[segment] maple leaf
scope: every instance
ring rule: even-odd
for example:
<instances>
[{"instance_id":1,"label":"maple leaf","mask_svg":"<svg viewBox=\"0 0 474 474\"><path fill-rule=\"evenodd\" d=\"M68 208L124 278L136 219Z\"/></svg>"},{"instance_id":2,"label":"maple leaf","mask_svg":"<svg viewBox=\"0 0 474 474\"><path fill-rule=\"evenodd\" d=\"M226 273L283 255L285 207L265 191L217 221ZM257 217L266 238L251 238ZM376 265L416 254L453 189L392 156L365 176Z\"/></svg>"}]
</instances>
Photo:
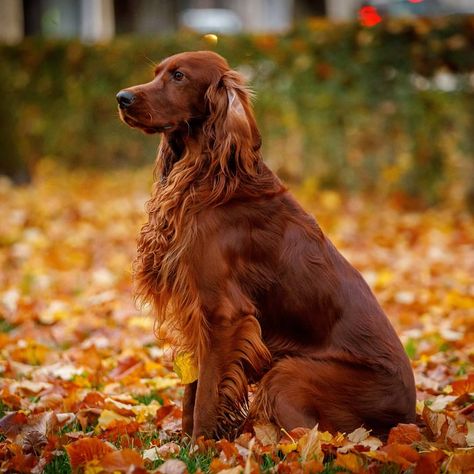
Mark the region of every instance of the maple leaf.
<instances>
[{"instance_id":1,"label":"maple leaf","mask_svg":"<svg viewBox=\"0 0 474 474\"><path fill-rule=\"evenodd\" d=\"M453 392L451 392L455 395L462 395L466 393L474 393L474 372L473 374L469 374L467 378L459 380L456 381L451 384Z\"/></svg>"},{"instance_id":2,"label":"maple leaf","mask_svg":"<svg viewBox=\"0 0 474 474\"><path fill-rule=\"evenodd\" d=\"M65 447L72 468L75 469L91 461L100 461L105 455L114 451L113 445L96 438L82 438L66 446Z\"/></svg>"},{"instance_id":3,"label":"maple leaf","mask_svg":"<svg viewBox=\"0 0 474 474\"><path fill-rule=\"evenodd\" d=\"M435 451L420 453L420 457L416 465L414 472L416 474L431 474L439 472L442 461L446 458L446 454L440 450L433 450Z\"/></svg>"},{"instance_id":4,"label":"maple leaf","mask_svg":"<svg viewBox=\"0 0 474 474\"><path fill-rule=\"evenodd\" d=\"M99 465L107 472L115 473L116 472L125 472L131 474L137 474L147 472L144 468L144 462L141 456L137 452L130 449L122 449L124 450L115 451L105 454L100 461Z\"/></svg>"},{"instance_id":5,"label":"maple leaf","mask_svg":"<svg viewBox=\"0 0 474 474\"><path fill-rule=\"evenodd\" d=\"M391 429L388 437L387 444L396 443L406 444L410 444L417 441L420 441L422 437L419 427L413 424L398 424L397 426Z\"/></svg>"},{"instance_id":6,"label":"maple leaf","mask_svg":"<svg viewBox=\"0 0 474 474\"><path fill-rule=\"evenodd\" d=\"M178 378L172 371L171 351L158 345L153 332L153 318L139 312L133 307L129 266L135 254L134 239L143 217L142 205L148 174L141 171L110 173L106 176L62 172L55 166L29 188L10 188L0 199L4 222L9 227L7 239L1 237L0 260L5 264L0 279L0 408L13 411L0 419L0 432L6 439L0 445L1 468L9 472L42 473L67 443L81 465L73 469L90 474L107 472L102 463L110 451L111 469L141 472L143 462L174 458L184 445L178 440L167 443L169 434L180 433L182 388ZM320 472L325 455L354 472L375 471L406 466L416 474L432 474L438 472L470 472L474 439L472 392L474 377L472 353L472 239L474 222L450 204L425 212L406 212L396 206L353 195L349 201L338 191L321 191L314 197L314 185L294 189L301 195L349 259L362 271L395 326L412 360L417 386L417 411L426 427L399 425L391 430L386 447L366 430L358 429L346 436L301 427L283 434L276 428L256 427L256 443L248 432L234 441L196 440L198 454L219 453L211 461L211 471L259 472L262 459L271 460L278 472ZM156 438L157 448L145 442L151 431ZM193 366L187 361L182 372L185 381ZM61 427L70 422L72 430L62 434ZM72 443L84 440L83 453ZM115 443L120 454L112 456L116 450L104 440Z\"/></svg>"},{"instance_id":7,"label":"maple leaf","mask_svg":"<svg viewBox=\"0 0 474 474\"><path fill-rule=\"evenodd\" d=\"M407 469L418 461L419 455L417 451L410 446L406 444L392 443L381 448L381 451L387 453L387 461L396 463L396 464L400 465L403 469Z\"/></svg>"},{"instance_id":8,"label":"maple leaf","mask_svg":"<svg viewBox=\"0 0 474 474\"><path fill-rule=\"evenodd\" d=\"M18 434L22 431L24 426L28 423L28 418L24 412L15 412L10 414L5 415L0 421L0 433L1 433L11 440L14 440Z\"/></svg>"}]
</instances>

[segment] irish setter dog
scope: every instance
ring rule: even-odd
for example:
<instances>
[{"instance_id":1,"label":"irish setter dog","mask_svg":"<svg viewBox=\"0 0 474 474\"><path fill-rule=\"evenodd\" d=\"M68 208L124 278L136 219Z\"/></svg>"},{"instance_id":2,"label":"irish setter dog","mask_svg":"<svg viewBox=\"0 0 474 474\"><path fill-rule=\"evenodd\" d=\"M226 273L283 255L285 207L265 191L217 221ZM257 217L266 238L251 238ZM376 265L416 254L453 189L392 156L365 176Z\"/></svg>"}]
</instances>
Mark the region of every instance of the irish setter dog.
<instances>
[{"instance_id":1,"label":"irish setter dog","mask_svg":"<svg viewBox=\"0 0 474 474\"><path fill-rule=\"evenodd\" d=\"M198 380L186 385L183 406L183 431L195 437L234 436L248 420L268 421L288 430L298 427L312 427L318 422L321 430L349 432L362 425L381 435L400 422L409 423L415 420L415 388L411 366L397 335L363 278L332 245L312 216L305 212L273 172L264 164L260 150L261 140L250 102L250 94L240 74L230 69L225 59L210 51L180 53L161 61L151 82L121 90L117 95L121 120L147 133L162 133L156 165L152 196L147 205L148 221L141 230L134 270L137 298L151 304L158 324L177 350L191 353L198 368ZM257 384L249 400L249 384Z\"/></svg>"}]
</instances>

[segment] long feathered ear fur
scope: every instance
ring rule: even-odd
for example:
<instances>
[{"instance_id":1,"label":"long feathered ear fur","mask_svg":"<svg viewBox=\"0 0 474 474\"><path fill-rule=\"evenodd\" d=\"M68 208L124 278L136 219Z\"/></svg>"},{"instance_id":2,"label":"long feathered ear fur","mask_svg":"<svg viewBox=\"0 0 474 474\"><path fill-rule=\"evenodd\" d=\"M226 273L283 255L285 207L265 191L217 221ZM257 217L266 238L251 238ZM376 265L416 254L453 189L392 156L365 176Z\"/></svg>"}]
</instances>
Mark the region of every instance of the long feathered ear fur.
<instances>
[{"instance_id":1,"label":"long feathered ear fur","mask_svg":"<svg viewBox=\"0 0 474 474\"><path fill-rule=\"evenodd\" d=\"M211 161L220 163L221 170L226 174L233 174L240 171L245 174L253 175L260 156L259 151L261 143L261 139L252 110L250 102L251 94L245 85L244 80L240 74L234 71L226 71L218 82L209 87L206 94L209 116L204 126L204 132L208 139L208 152L211 156Z\"/></svg>"}]
</instances>

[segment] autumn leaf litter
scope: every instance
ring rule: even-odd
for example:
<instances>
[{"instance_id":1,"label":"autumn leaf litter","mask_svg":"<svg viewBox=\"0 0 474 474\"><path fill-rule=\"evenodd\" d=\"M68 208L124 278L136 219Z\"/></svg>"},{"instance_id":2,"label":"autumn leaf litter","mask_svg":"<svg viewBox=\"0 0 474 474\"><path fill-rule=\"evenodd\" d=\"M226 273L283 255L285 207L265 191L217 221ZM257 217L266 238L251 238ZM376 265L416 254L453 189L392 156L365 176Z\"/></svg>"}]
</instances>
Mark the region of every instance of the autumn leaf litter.
<instances>
[{"instance_id":1,"label":"autumn leaf litter","mask_svg":"<svg viewBox=\"0 0 474 474\"><path fill-rule=\"evenodd\" d=\"M0 181L0 394L0 472L75 472L98 473L193 472L202 471L235 473L270 472L384 472L392 465L400 472L431 473L441 472L474 473L474 283L474 226L472 218L454 205L418 212L401 211L395 203L382 205L360 198L344 198L332 191L294 190L345 256L362 272L392 320L413 362L417 386L417 425L401 425L393 429L387 439L380 440L361 427L352 433L333 435L315 428L284 432L272 426L254 426L254 434L244 433L235 442L198 439L195 445L180 437L182 388L168 350L158 346L151 317L135 308L131 290L131 271L136 235L145 218L143 207L150 185L147 172L119 171L105 175L91 172L65 173L45 161L33 185L16 189L5 181Z\"/></svg>"}]
</instances>

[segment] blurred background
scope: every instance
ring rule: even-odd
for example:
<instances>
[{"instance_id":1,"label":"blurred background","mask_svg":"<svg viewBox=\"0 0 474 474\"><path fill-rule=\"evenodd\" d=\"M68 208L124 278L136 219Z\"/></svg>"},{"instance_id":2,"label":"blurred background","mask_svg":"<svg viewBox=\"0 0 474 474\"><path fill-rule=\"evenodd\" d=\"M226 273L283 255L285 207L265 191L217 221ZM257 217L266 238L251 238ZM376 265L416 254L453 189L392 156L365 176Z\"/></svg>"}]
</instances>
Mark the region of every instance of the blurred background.
<instances>
[{"instance_id":1,"label":"blurred background","mask_svg":"<svg viewBox=\"0 0 474 474\"><path fill-rule=\"evenodd\" d=\"M154 64L170 54L186 50L212 49L226 57L232 67L243 73L256 93L255 110L263 137L265 161L288 182L301 183L308 189L336 189L345 193L362 193L393 199L406 206L426 206L449 201L474 210L474 1L468 0L7 0L0 1L0 173L19 185L30 181L42 161L73 169L84 168L106 169L150 165L156 153L158 139L124 128L117 116L115 94L119 89L150 80Z\"/></svg>"}]
</instances>

